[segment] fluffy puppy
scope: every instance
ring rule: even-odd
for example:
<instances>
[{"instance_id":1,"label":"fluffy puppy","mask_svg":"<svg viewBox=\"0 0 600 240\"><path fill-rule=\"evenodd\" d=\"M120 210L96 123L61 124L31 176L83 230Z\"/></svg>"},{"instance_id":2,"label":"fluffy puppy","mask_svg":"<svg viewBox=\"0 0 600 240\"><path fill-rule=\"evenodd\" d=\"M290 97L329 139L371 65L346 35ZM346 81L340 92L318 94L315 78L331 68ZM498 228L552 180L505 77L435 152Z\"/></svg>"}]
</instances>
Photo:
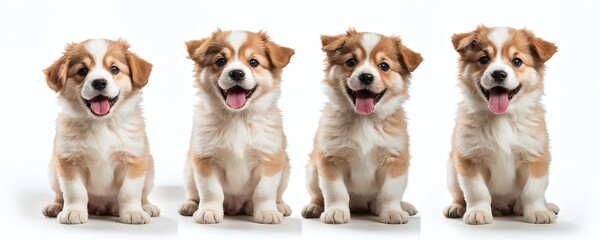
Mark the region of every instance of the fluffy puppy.
<instances>
[{"instance_id":1,"label":"fluffy puppy","mask_svg":"<svg viewBox=\"0 0 600 240\"><path fill-rule=\"evenodd\" d=\"M88 213L102 215L119 216L121 222L131 224L141 224L148 223L151 217L158 216L160 212L157 207L149 203L147 197L152 188L154 172L141 110L139 105L141 101L141 89L147 84L152 65L128 50L129 44L123 40L90 39L80 43L74 43L67 46L63 56L45 70L46 80L49 87L58 93L58 101L62 108L56 121L56 131L53 154L50 166L51 187L55 192L55 200L41 211L45 216L56 217L61 224L76 224L85 223L88 219Z\"/></svg>"},{"instance_id":2,"label":"fluffy puppy","mask_svg":"<svg viewBox=\"0 0 600 240\"><path fill-rule=\"evenodd\" d=\"M389 37L374 33L358 32L350 28L345 34L330 36L321 35L322 49L327 54L324 84L329 101L325 105L314 142L314 146L306 170L307 187L311 197L311 202L303 208L302 215L307 218L315 218L320 216L323 222L337 224L350 221L350 211L370 210L373 214L379 216L379 222L394 224L405 223L417 212L413 206L401 201L406 185L409 160L409 141L405 116L402 104L408 97L408 90L411 74L422 61L420 54L414 52L403 45L398 37Z\"/></svg>"},{"instance_id":3,"label":"fluffy puppy","mask_svg":"<svg viewBox=\"0 0 600 240\"><path fill-rule=\"evenodd\" d=\"M550 160L549 143L541 97L543 93L544 63L550 59L557 50L555 45L539 38L528 30L505 27L490 28L481 25L475 31L453 35L452 42L459 55L459 84L465 99L459 104L448 167L448 186L453 198L453 203L444 210L444 216L451 218L463 217L464 222L470 224L487 224L492 222L493 215L512 214L523 215L526 222L533 223L553 223L559 210L556 205L546 202L544 194L548 184L548 172Z\"/></svg>"},{"instance_id":4,"label":"fluffy puppy","mask_svg":"<svg viewBox=\"0 0 600 240\"><path fill-rule=\"evenodd\" d=\"M277 224L283 222L283 217L291 215L291 208L281 199L287 184L290 170L281 115L276 103L280 95L281 74L283 69L289 62L295 50L280 46L269 40L269 36L265 32L227 31L216 30L210 37L186 42L189 58L195 62L195 82L202 100L196 107L188 158L185 169L188 200L178 209L181 215L192 216L197 223L215 223L222 222L224 213L234 215L244 213L253 216L256 223Z\"/></svg>"}]
</instances>

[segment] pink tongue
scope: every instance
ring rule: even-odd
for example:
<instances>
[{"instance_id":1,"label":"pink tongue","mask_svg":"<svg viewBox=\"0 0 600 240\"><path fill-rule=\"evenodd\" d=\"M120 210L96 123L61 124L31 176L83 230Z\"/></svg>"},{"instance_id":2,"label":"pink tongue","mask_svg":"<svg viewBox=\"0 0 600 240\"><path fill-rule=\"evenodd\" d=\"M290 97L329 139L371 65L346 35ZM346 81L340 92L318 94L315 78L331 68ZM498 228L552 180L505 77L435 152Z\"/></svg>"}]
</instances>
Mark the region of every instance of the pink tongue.
<instances>
[{"instance_id":1,"label":"pink tongue","mask_svg":"<svg viewBox=\"0 0 600 240\"><path fill-rule=\"evenodd\" d=\"M227 90L226 91L226 101L229 106L235 109L238 109L244 106L246 101L246 90L241 87L237 86L234 87Z\"/></svg>"},{"instance_id":2,"label":"pink tongue","mask_svg":"<svg viewBox=\"0 0 600 240\"><path fill-rule=\"evenodd\" d=\"M98 115L104 115L108 113L110 109L110 105L109 100L107 97L103 96L97 96L90 101L90 107L93 112Z\"/></svg>"},{"instance_id":3,"label":"pink tongue","mask_svg":"<svg viewBox=\"0 0 600 240\"><path fill-rule=\"evenodd\" d=\"M509 105L508 91L505 89L501 87L495 87L491 89L490 90L490 96L488 104L489 109L493 112L493 113L498 114L504 113L507 109Z\"/></svg>"},{"instance_id":4,"label":"pink tongue","mask_svg":"<svg viewBox=\"0 0 600 240\"><path fill-rule=\"evenodd\" d=\"M357 95L355 104L355 108L358 113L363 115L367 115L371 113L374 109L374 100L375 94L372 93L367 90L360 90L356 93Z\"/></svg>"}]
</instances>

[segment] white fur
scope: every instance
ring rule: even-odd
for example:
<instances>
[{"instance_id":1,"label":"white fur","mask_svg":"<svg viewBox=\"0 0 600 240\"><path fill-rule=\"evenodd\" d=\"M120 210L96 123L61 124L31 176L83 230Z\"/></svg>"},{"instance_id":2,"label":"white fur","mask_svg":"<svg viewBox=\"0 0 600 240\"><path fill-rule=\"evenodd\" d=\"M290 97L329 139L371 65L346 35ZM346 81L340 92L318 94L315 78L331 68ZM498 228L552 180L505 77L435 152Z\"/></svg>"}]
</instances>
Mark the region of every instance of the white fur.
<instances>
[{"instance_id":1,"label":"white fur","mask_svg":"<svg viewBox=\"0 0 600 240\"><path fill-rule=\"evenodd\" d=\"M377 200L379 204L379 208L380 212L391 211L389 210L405 211L401 209L401 204L403 196L407 183L407 174L394 178L387 175L377 197Z\"/></svg>"},{"instance_id":2,"label":"white fur","mask_svg":"<svg viewBox=\"0 0 600 240\"><path fill-rule=\"evenodd\" d=\"M505 43L510 40L510 36L508 28L504 27L493 28L488 37L492 42L495 46L496 50L496 56L490 56L491 61L486 69L482 77L481 82L482 86L487 89L490 89L497 86L500 86L511 90L517 88L519 84L514 71L510 65L508 65L512 59L508 59L508 63L504 58L506 56L502 56L503 51L502 50ZM506 72L507 76L505 81L501 83L495 82L492 76L493 72L499 70Z\"/></svg>"},{"instance_id":3,"label":"white fur","mask_svg":"<svg viewBox=\"0 0 600 240\"><path fill-rule=\"evenodd\" d=\"M280 172L272 176L262 176L255 188L253 194L254 212L266 211L271 210L277 211L276 201L277 189L280 183L282 174Z\"/></svg>"},{"instance_id":4,"label":"white fur","mask_svg":"<svg viewBox=\"0 0 600 240\"><path fill-rule=\"evenodd\" d=\"M372 63L370 59L373 48L378 44L380 40L380 36L376 34L372 33L365 33L362 37L362 45L365 51L365 56L358 61L365 60L357 64L359 64L353 72L347 82L349 87L354 90L358 90L366 88L360 83L359 76L362 74L372 74L374 77L374 83L380 79L381 77L376 67L377 63Z\"/></svg>"},{"instance_id":5,"label":"white fur","mask_svg":"<svg viewBox=\"0 0 600 240\"><path fill-rule=\"evenodd\" d=\"M81 93L81 95L84 99L89 100L101 94L109 98L113 98L119 95L119 88L116 83L112 75L104 66L104 58L107 52L108 48L107 41L100 39L94 39L87 42L84 46L92 56L95 64L93 68L88 69L88 73L85 78L83 87ZM97 79L104 79L107 81L107 85L105 89L101 91L96 90L92 86L92 82Z\"/></svg>"},{"instance_id":6,"label":"white fur","mask_svg":"<svg viewBox=\"0 0 600 240\"><path fill-rule=\"evenodd\" d=\"M319 175L319 186L322 192L325 202L324 201L325 211L332 210L340 210L349 211L349 203L350 199L349 194L343 179L342 178L338 178L331 180L328 179Z\"/></svg>"},{"instance_id":7,"label":"white fur","mask_svg":"<svg viewBox=\"0 0 600 240\"><path fill-rule=\"evenodd\" d=\"M239 58L239 49L244 42L245 44L247 37L247 33L248 32L239 30L237 31L231 31L229 35L227 36L227 40L231 45L234 50L234 58L237 59Z\"/></svg>"}]
</instances>

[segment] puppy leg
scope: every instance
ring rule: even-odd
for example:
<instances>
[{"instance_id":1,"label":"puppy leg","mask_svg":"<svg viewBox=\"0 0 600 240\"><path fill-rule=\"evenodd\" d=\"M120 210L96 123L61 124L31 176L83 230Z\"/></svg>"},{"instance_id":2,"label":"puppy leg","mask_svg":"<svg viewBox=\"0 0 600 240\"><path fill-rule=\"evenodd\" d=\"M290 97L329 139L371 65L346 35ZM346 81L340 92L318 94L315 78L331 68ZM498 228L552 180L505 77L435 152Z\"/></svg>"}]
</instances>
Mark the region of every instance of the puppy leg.
<instances>
[{"instance_id":1,"label":"puppy leg","mask_svg":"<svg viewBox=\"0 0 600 240\"><path fill-rule=\"evenodd\" d=\"M76 175L73 179L67 179L62 176L59 177L60 186L63 191L64 201L64 208L57 216L59 223L64 224L79 224L87 222L88 218L87 205L88 201L88 197L87 190L85 186L82 178L80 175Z\"/></svg>"},{"instance_id":2,"label":"puppy leg","mask_svg":"<svg viewBox=\"0 0 600 240\"><path fill-rule=\"evenodd\" d=\"M523 206L523 215L526 222L538 224L543 224L554 223L556 219L556 213L558 210L556 206L557 205L551 205L551 207L556 207L552 209L549 209L545 199L544 194L548 184L548 174L544 175L544 176L537 178L531 176L527 179L522 192L521 199Z\"/></svg>"},{"instance_id":3,"label":"puppy leg","mask_svg":"<svg viewBox=\"0 0 600 240\"><path fill-rule=\"evenodd\" d=\"M150 175L148 171L149 165L148 159L141 157L133 157L124 153L116 154L117 161L121 162L124 166L123 169L124 177L123 182L119 190L117 199L119 207L119 217L121 222L129 224L145 224L150 222L150 214L143 209L142 204L142 199L144 188L146 184L146 177Z\"/></svg>"},{"instance_id":4,"label":"puppy leg","mask_svg":"<svg viewBox=\"0 0 600 240\"><path fill-rule=\"evenodd\" d=\"M280 184L283 173L280 172L272 176L262 175L254 191L252 198L253 203L254 207L253 213L254 221L258 223L271 224L280 224L283 220L283 215L277 208L276 197L277 199L278 185Z\"/></svg>"},{"instance_id":5,"label":"puppy leg","mask_svg":"<svg viewBox=\"0 0 600 240\"><path fill-rule=\"evenodd\" d=\"M287 204L284 202L282 197L284 192L287 187L289 179L290 171L289 162L284 168L282 172L282 175L281 180L278 187L277 194L277 199L276 199L278 211L282 213L284 217L285 216L290 216L292 212L291 207ZM287 159L286 162L288 161Z\"/></svg>"},{"instance_id":6,"label":"puppy leg","mask_svg":"<svg viewBox=\"0 0 600 240\"><path fill-rule=\"evenodd\" d=\"M50 168L50 183L52 188L55 193L55 197L53 202L49 204L42 209L42 214L47 217L55 217L62 211L64 202L63 195L62 191L61 191L58 179L57 172L53 165L52 161Z\"/></svg>"},{"instance_id":7,"label":"puppy leg","mask_svg":"<svg viewBox=\"0 0 600 240\"><path fill-rule=\"evenodd\" d=\"M194 178L198 193L201 196L198 210L192 215L195 222L203 224L211 224L223 222L224 211L223 207L224 199L224 194L220 180L220 174L217 168L211 164L213 158L207 157L197 157L194 162Z\"/></svg>"},{"instance_id":8,"label":"puppy leg","mask_svg":"<svg viewBox=\"0 0 600 240\"><path fill-rule=\"evenodd\" d=\"M463 217L465 211L466 203L464 199L463 193L459 186L457 176L456 169L454 165L454 162L451 157L448 162L447 169L448 174L447 177L447 186L452 196L453 200L451 204L445 208L443 213L445 217L450 218L458 218Z\"/></svg>"},{"instance_id":9,"label":"puppy leg","mask_svg":"<svg viewBox=\"0 0 600 240\"><path fill-rule=\"evenodd\" d=\"M383 223L394 224L403 224L409 222L409 213L401 208L401 204L407 181L407 174L405 173L404 175L397 177L390 176L386 176L377 198L377 201L379 205L379 221Z\"/></svg>"},{"instance_id":10,"label":"puppy leg","mask_svg":"<svg viewBox=\"0 0 600 240\"><path fill-rule=\"evenodd\" d=\"M150 166L148 169L145 179L145 183L142 192L142 207L144 211L148 213L152 217L158 217L160 214L160 209L156 206L152 204L148 201L148 196L152 190L153 189L154 173L154 172L153 160L151 156L149 162Z\"/></svg>"},{"instance_id":11,"label":"puppy leg","mask_svg":"<svg viewBox=\"0 0 600 240\"><path fill-rule=\"evenodd\" d=\"M306 167L306 186L308 191L311 196L311 200L310 203L304 206L302 212L302 216L306 218L316 218L320 216L323 212L323 207L324 202L322 193L319 187L318 175L317 170L313 164L309 162Z\"/></svg>"},{"instance_id":12,"label":"puppy leg","mask_svg":"<svg viewBox=\"0 0 600 240\"><path fill-rule=\"evenodd\" d=\"M198 191L194 180L193 167L188 158L185 168L184 173L184 178L186 189L187 198L186 202L182 204L179 208L179 213L184 216L191 216L198 210L199 198Z\"/></svg>"},{"instance_id":13,"label":"puppy leg","mask_svg":"<svg viewBox=\"0 0 600 240\"><path fill-rule=\"evenodd\" d=\"M350 214L349 203L350 199L348 191L343 180L342 176L327 176L323 176L319 171L319 182L324 198L325 211L321 215L321 221L331 224L337 224L348 223L350 219Z\"/></svg>"},{"instance_id":14,"label":"puppy leg","mask_svg":"<svg viewBox=\"0 0 600 240\"><path fill-rule=\"evenodd\" d=\"M479 225L492 223L493 219L491 208L491 196L487 187L482 177L478 172L473 176L463 176L462 174L458 174L458 178L461 188L464 192L467 205L467 210L463 218L464 222L468 224Z\"/></svg>"}]
</instances>

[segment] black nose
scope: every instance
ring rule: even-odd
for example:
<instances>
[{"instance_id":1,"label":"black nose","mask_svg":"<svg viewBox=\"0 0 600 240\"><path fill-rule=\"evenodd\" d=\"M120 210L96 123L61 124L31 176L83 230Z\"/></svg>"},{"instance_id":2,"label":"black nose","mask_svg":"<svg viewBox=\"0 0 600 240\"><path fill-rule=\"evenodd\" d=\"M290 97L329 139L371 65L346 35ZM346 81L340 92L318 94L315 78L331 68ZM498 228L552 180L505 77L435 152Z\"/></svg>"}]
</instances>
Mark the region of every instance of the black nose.
<instances>
[{"instance_id":1,"label":"black nose","mask_svg":"<svg viewBox=\"0 0 600 240\"><path fill-rule=\"evenodd\" d=\"M496 82L502 82L506 79L507 75L507 73L505 71L501 70L494 70L491 75Z\"/></svg>"},{"instance_id":2,"label":"black nose","mask_svg":"<svg viewBox=\"0 0 600 240\"><path fill-rule=\"evenodd\" d=\"M92 87L97 90L102 90L106 88L107 82L105 79L96 79L92 81Z\"/></svg>"},{"instance_id":3,"label":"black nose","mask_svg":"<svg viewBox=\"0 0 600 240\"><path fill-rule=\"evenodd\" d=\"M229 76L230 76L232 80L236 81L240 81L244 80L244 76L245 76L244 72L240 70L233 70L229 72Z\"/></svg>"},{"instance_id":4,"label":"black nose","mask_svg":"<svg viewBox=\"0 0 600 240\"><path fill-rule=\"evenodd\" d=\"M374 78L375 77L371 74L367 73L363 73L359 75L359 79L362 84L371 84L373 82Z\"/></svg>"}]
</instances>

